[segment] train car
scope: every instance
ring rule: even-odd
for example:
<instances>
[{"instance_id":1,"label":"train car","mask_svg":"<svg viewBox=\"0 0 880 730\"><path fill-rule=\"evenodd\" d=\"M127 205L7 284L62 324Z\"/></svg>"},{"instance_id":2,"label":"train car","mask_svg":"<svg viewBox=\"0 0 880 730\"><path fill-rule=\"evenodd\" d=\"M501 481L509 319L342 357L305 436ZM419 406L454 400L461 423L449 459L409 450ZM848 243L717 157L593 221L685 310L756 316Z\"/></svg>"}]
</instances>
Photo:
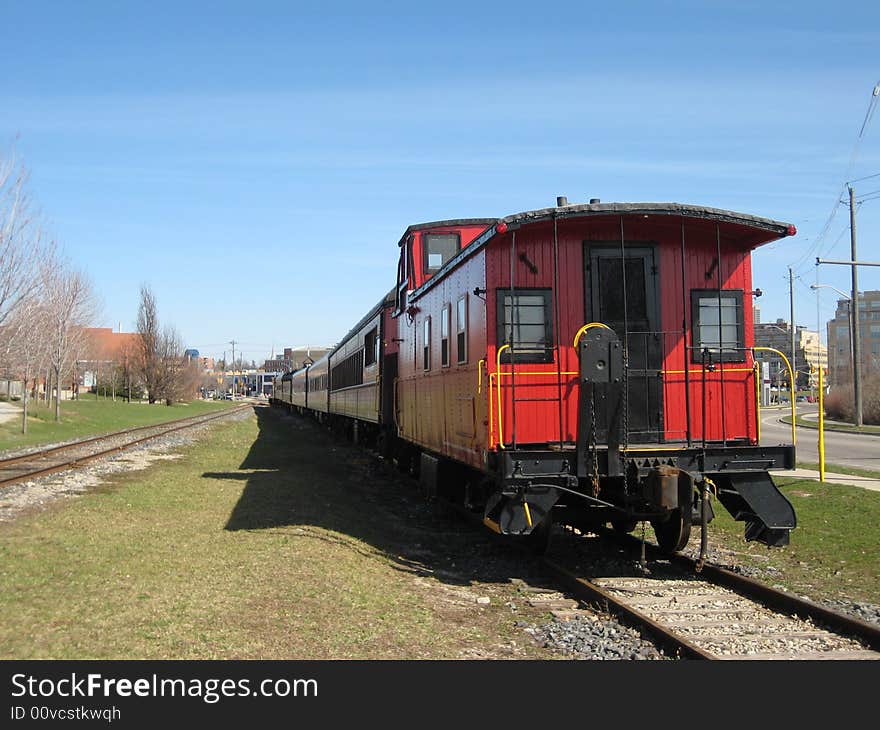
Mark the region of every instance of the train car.
<instances>
[{"instance_id":1,"label":"train car","mask_svg":"<svg viewBox=\"0 0 880 730\"><path fill-rule=\"evenodd\" d=\"M313 414L319 422L325 422L329 414L329 384L331 351L327 353L309 366L303 375L306 379L306 403L305 408Z\"/></svg>"},{"instance_id":2,"label":"train car","mask_svg":"<svg viewBox=\"0 0 880 730\"><path fill-rule=\"evenodd\" d=\"M410 226L400 238L396 288L360 320L338 346L306 371L306 410L323 422L350 424L377 436L381 451L418 475L427 494L439 494L482 512L485 524L500 533L546 539L554 521L587 529L606 524L628 532L640 521L650 520L661 548L672 553L687 542L695 516L704 528L712 516L709 492L745 526L745 538L776 546L787 544L797 521L789 501L775 488L768 471L795 466L794 445L760 446L758 431L758 408L752 313L751 250L797 231L791 225L736 212L678 203L622 203L569 205L561 198L556 206L496 219L449 220Z\"/></svg>"},{"instance_id":3,"label":"train car","mask_svg":"<svg viewBox=\"0 0 880 730\"><path fill-rule=\"evenodd\" d=\"M400 352L396 410L398 433L408 460L417 455L422 482L430 493L452 488L465 503L483 508L485 524L502 533L522 535L548 531L553 520L586 527L608 522L625 531L638 521L650 519L662 548L674 552L687 542L695 512L708 522L708 489L746 528L746 537L772 545L785 545L796 522L792 506L772 483L768 469L794 467L794 446L763 447L758 445L750 251L796 231L788 224L715 208L669 203L557 205L499 219L436 267L431 267L430 235L402 239L400 261L421 262L417 267L398 266L396 307Z\"/></svg>"},{"instance_id":4,"label":"train car","mask_svg":"<svg viewBox=\"0 0 880 730\"><path fill-rule=\"evenodd\" d=\"M271 402L274 405L290 407L292 401L291 382L292 373L288 372L276 377L273 382L273 386Z\"/></svg>"},{"instance_id":5,"label":"train car","mask_svg":"<svg viewBox=\"0 0 880 730\"><path fill-rule=\"evenodd\" d=\"M341 340L331 353L330 372L329 412L336 422L350 428L353 437L357 440L376 441L385 421L383 412L382 369L385 352L384 343L388 341L386 329L389 318L385 316L393 304L393 291L379 301Z\"/></svg>"},{"instance_id":6,"label":"train car","mask_svg":"<svg viewBox=\"0 0 880 730\"><path fill-rule=\"evenodd\" d=\"M290 374L290 389L289 401L290 405L301 412L305 409L307 404L308 365Z\"/></svg>"}]
</instances>

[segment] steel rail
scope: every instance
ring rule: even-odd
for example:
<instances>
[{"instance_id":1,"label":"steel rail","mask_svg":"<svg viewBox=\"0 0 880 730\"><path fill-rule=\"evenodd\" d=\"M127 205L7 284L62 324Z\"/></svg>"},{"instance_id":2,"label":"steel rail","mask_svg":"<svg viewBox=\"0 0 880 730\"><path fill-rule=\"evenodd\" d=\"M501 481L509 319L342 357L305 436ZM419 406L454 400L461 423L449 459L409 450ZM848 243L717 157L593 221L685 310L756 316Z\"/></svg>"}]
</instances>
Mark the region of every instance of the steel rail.
<instances>
[{"instance_id":1,"label":"steel rail","mask_svg":"<svg viewBox=\"0 0 880 730\"><path fill-rule=\"evenodd\" d=\"M561 584L565 586L574 595L589 604L599 605L603 609L636 624L647 633L661 648L675 656L683 658L707 660L715 659L716 656L702 649L678 635L639 611L616 598L599 586L584 578L578 576L546 557L541 559L541 564Z\"/></svg>"},{"instance_id":2,"label":"steel rail","mask_svg":"<svg viewBox=\"0 0 880 730\"><path fill-rule=\"evenodd\" d=\"M756 580L711 563L704 563L699 575L709 582L729 588L742 595L756 601L769 609L802 618L808 618L820 622L830 629L857 638L873 649L880 651L880 627L865 621L820 605L811 601L771 587ZM662 553L652 543L645 543L646 553L655 559L662 558L684 570L696 572L697 562L688 556L680 554L669 555ZM606 530L601 535L631 546L641 546L641 540L631 535L618 535Z\"/></svg>"},{"instance_id":3,"label":"steel rail","mask_svg":"<svg viewBox=\"0 0 880 730\"><path fill-rule=\"evenodd\" d=\"M111 437L147 430L165 425L179 423L201 417L208 414L201 414L194 416L188 416L183 418L130 428L114 432L106 433L80 440L68 442L44 449L6 458L0 458L0 468L22 461L26 461L36 456L43 456L78 446L96 442Z\"/></svg>"},{"instance_id":4,"label":"steel rail","mask_svg":"<svg viewBox=\"0 0 880 730\"><path fill-rule=\"evenodd\" d=\"M55 453L149 429L164 429L156 433L106 449L74 458L68 461L0 479L0 487L10 486L15 483L76 467L104 456L119 452L136 445L174 432L213 421L251 407L252 403L227 409L215 414L192 416L182 419L124 430L51 448L6 460L0 460L0 468L15 463L43 458L48 454Z\"/></svg>"}]
</instances>

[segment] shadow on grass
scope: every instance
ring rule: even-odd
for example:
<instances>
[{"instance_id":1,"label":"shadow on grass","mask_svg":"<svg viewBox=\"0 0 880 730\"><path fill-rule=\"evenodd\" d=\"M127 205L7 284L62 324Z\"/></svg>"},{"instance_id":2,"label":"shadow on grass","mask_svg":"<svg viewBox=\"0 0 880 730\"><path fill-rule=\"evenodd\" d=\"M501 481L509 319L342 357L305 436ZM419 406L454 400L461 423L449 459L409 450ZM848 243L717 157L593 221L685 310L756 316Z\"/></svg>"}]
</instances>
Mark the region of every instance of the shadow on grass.
<instances>
[{"instance_id":1,"label":"shadow on grass","mask_svg":"<svg viewBox=\"0 0 880 730\"><path fill-rule=\"evenodd\" d=\"M416 481L364 449L338 439L311 420L267 407L256 407L259 433L238 472L204 473L205 478L245 481L244 489L224 528L231 531L300 528L296 533L342 545L359 552L379 551L399 569L415 574L432 576L448 584L467 585L476 582L508 582L511 577L521 577L533 585L542 584L539 566L481 528L473 527L450 510L428 504L421 496Z\"/></svg>"}]
</instances>

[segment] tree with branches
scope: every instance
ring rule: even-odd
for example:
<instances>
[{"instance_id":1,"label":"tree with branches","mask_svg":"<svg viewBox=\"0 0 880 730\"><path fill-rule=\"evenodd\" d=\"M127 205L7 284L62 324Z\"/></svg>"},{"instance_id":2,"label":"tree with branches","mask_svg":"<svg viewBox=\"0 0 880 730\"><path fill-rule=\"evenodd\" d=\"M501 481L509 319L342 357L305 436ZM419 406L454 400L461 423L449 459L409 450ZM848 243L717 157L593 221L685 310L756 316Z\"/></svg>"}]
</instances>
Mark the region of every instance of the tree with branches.
<instances>
[{"instance_id":1,"label":"tree with branches","mask_svg":"<svg viewBox=\"0 0 880 730\"><path fill-rule=\"evenodd\" d=\"M160 340L162 335L159 322L155 296L152 291L147 285L143 284L140 290L140 300L137 321L137 332L140 342L140 350L137 354L137 361L136 366L147 393L148 402L153 405L160 396L161 385Z\"/></svg>"},{"instance_id":2,"label":"tree with branches","mask_svg":"<svg viewBox=\"0 0 880 730\"><path fill-rule=\"evenodd\" d=\"M55 386L55 421L60 422L60 401L62 386L62 378L71 362L73 354L84 347L85 328L93 322L96 312L96 305L90 282L82 272L68 269L61 261L54 257L42 267L43 287L46 293L47 331L49 339L49 359Z\"/></svg>"}]
</instances>

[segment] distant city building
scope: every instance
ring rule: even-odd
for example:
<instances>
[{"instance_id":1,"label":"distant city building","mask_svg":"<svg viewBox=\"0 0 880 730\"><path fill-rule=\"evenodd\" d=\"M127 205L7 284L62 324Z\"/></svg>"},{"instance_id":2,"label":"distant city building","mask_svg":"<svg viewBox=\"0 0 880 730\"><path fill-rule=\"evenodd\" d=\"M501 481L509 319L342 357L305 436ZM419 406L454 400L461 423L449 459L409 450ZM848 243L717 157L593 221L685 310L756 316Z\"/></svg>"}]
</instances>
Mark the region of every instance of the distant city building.
<instances>
[{"instance_id":1,"label":"distant city building","mask_svg":"<svg viewBox=\"0 0 880 730\"><path fill-rule=\"evenodd\" d=\"M268 360L264 361L263 370L269 372L279 372L284 373L292 370L292 366L290 360L284 359L275 359L273 360Z\"/></svg>"},{"instance_id":2,"label":"distant city building","mask_svg":"<svg viewBox=\"0 0 880 730\"><path fill-rule=\"evenodd\" d=\"M199 351L196 349L186 349L184 352L184 356L188 361L195 360L199 359Z\"/></svg>"},{"instance_id":3,"label":"distant city building","mask_svg":"<svg viewBox=\"0 0 880 730\"><path fill-rule=\"evenodd\" d=\"M839 298L834 319L827 322L830 380L834 384L852 381L852 371L853 355L851 337L851 300ZM862 375L866 375L880 371L880 291L866 291L859 294L859 326Z\"/></svg>"},{"instance_id":4,"label":"distant city building","mask_svg":"<svg viewBox=\"0 0 880 730\"><path fill-rule=\"evenodd\" d=\"M324 356L331 349L328 347L302 347L300 348L284 348L283 353L283 358L275 360L267 360L264 366L264 370L282 370L285 372L293 370L298 370ZM286 367L275 367L279 364L286 364Z\"/></svg>"},{"instance_id":5,"label":"distant city building","mask_svg":"<svg viewBox=\"0 0 880 730\"><path fill-rule=\"evenodd\" d=\"M118 366L128 367L135 359L140 351L141 338L137 333L114 332L112 328L84 328L85 343L75 363L75 378L74 389L78 390L81 386L87 389L95 388L100 380L116 377L112 371Z\"/></svg>"},{"instance_id":6,"label":"distant city building","mask_svg":"<svg viewBox=\"0 0 880 730\"><path fill-rule=\"evenodd\" d=\"M828 368L828 348L821 344L818 332L808 330L804 327L797 326L795 334L795 356L793 365L797 368L796 387L801 388L813 387L818 383L818 367ZM781 351L791 362L792 336L790 323L778 318L775 323L758 323L754 325L756 346L768 347ZM758 361L769 363L769 374L772 384L777 387L788 386L789 382L788 370L781 357L775 353L758 350L755 355Z\"/></svg>"},{"instance_id":7,"label":"distant city building","mask_svg":"<svg viewBox=\"0 0 880 730\"><path fill-rule=\"evenodd\" d=\"M753 321L755 325L759 324L761 322L760 315L760 306L757 304L753 304Z\"/></svg>"}]
</instances>

